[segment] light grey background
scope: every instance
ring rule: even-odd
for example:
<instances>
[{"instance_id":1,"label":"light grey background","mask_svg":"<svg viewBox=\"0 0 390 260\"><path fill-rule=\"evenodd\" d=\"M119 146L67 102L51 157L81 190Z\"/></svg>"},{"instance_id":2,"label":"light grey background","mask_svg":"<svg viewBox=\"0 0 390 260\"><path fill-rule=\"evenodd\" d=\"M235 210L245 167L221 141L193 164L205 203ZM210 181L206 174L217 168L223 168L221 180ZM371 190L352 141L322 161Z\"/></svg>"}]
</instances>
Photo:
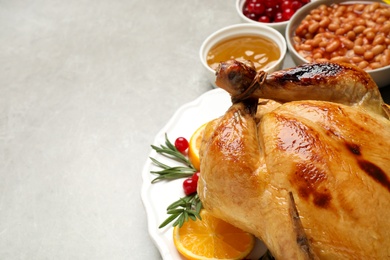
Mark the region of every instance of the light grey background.
<instances>
[{"instance_id":1,"label":"light grey background","mask_svg":"<svg viewBox=\"0 0 390 260\"><path fill-rule=\"evenodd\" d=\"M198 58L198 51L203 40L215 30L240 21L235 11L234 0L163 1L155 0L64 0L36 0L30 1L2 0L0 7L0 259L161 259L147 232L146 215L140 198L141 172L154 137L179 107L211 89L211 85L207 82ZM288 57L284 67L293 65Z\"/></svg>"}]
</instances>

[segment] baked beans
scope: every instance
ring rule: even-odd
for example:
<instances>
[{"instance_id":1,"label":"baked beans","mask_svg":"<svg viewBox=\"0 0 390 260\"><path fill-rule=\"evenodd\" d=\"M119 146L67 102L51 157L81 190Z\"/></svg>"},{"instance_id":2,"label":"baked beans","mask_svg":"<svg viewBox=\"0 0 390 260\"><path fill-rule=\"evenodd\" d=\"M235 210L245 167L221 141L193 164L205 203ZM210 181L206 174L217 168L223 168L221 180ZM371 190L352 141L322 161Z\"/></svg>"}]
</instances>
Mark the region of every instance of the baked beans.
<instances>
[{"instance_id":1,"label":"baked beans","mask_svg":"<svg viewBox=\"0 0 390 260\"><path fill-rule=\"evenodd\" d=\"M371 4L361 3L347 3L327 5L321 5L317 8L312 10L302 21L296 30L293 39L294 47L300 55L310 62L315 61L332 61L347 62L355 65L365 70L371 70L390 65L390 6L376 2Z\"/></svg>"}]
</instances>

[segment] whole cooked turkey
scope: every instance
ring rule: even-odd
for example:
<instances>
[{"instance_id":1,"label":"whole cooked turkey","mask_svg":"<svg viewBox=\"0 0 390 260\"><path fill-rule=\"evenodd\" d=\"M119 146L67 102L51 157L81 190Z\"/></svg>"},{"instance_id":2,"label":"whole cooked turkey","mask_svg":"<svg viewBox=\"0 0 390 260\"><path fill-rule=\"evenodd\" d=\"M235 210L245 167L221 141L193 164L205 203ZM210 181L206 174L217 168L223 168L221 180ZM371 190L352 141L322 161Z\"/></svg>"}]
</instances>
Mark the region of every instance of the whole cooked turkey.
<instances>
[{"instance_id":1,"label":"whole cooked turkey","mask_svg":"<svg viewBox=\"0 0 390 260\"><path fill-rule=\"evenodd\" d=\"M201 174L198 185L198 192L205 208L218 217L256 236L263 241L276 259L390 259L390 134L389 107L385 104L375 83L367 73L355 67L346 64L326 63L308 64L270 74L255 71L252 66L233 60L221 63L217 71L216 84L232 95L232 105L224 115L208 124L205 131L201 147Z\"/></svg>"}]
</instances>

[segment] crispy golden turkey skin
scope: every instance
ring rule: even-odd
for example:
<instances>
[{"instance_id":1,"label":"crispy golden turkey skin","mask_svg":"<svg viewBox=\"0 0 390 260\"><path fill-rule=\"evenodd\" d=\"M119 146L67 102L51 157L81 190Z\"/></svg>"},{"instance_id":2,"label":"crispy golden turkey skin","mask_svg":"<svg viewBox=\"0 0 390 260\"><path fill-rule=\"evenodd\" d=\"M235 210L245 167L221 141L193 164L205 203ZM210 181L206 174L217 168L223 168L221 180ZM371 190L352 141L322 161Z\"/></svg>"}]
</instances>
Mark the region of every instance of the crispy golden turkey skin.
<instances>
[{"instance_id":1,"label":"crispy golden turkey skin","mask_svg":"<svg viewBox=\"0 0 390 260\"><path fill-rule=\"evenodd\" d=\"M198 193L205 208L217 216L255 235L262 240L277 259L390 259L390 124L387 105L383 101L376 85L367 73L350 65L330 63L309 64L268 75L262 72L257 74L252 68L236 61L228 61L221 64L217 73L217 85L231 93L233 104L223 116L211 122L206 128L201 147L201 174L198 185Z\"/></svg>"}]
</instances>

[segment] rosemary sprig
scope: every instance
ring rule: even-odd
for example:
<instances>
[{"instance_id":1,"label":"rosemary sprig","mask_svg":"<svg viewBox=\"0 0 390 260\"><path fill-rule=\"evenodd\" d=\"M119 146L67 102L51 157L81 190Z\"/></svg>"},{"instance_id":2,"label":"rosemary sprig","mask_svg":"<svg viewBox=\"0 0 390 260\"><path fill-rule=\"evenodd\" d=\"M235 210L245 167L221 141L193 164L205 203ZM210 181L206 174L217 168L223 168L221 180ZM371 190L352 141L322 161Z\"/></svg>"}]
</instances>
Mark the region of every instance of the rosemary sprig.
<instances>
[{"instance_id":1,"label":"rosemary sprig","mask_svg":"<svg viewBox=\"0 0 390 260\"><path fill-rule=\"evenodd\" d=\"M179 151L176 148L170 141L168 138L167 134L165 132L165 147L164 145L160 145L160 147L159 147L152 145L151 146L156 152L164 155L185 164L187 166L191 168L193 168L192 164L191 163L187 157L185 156Z\"/></svg>"},{"instance_id":2,"label":"rosemary sprig","mask_svg":"<svg viewBox=\"0 0 390 260\"><path fill-rule=\"evenodd\" d=\"M181 152L177 150L175 146L169 141L167 134L165 134L165 145L160 145L160 147L154 145L150 145L156 152L181 163L185 164L185 166L174 166L176 167L169 166L160 162L154 158L150 157L150 158L154 164L163 169L159 171L151 171L151 173L159 175L159 176L152 180L152 183L165 179L165 180L169 180L192 176L196 171L196 170L191 163L188 158L184 156Z\"/></svg>"},{"instance_id":3,"label":"rosemary sprig","mask_svg":"<svg viewBox=\"0 0 390 260\"><path fill-rule=\"evenodd\" d=\"M158 171L150 171L150 172L159 176L151 181L154 183L160 180L169 180L187 177L191 177L197 171L188 158L181 153L169 140L167 134L165 134L165 145L160 145L160 147L152 145L151 146L157 153L177 161L185 165L186 166L175 166L173 167L165 164L151 157L150 158L154 164L163 169ZM162 228L172 222L172 225L181 227L184 223L190 219L194 220L201 219L200 212L202 208L202 204L197 193L188 195L174 202L167 207L167 214L170 215L158 228Z\"/></svg>"},{"instance_id":4,"label":"rosemary sprig","mask_svg":"<svg viewBox=\"0 0 390 260\"><path fill-rule=\"evenodd\" d=\"M197 193L196 193L179 199L167 207L167 212L170 216L158 227L162 228L172 222L173 222L172 226L177 226L182 227L183 224L190 219L194 220L199 219L201 220L200 211L202 208L202 204Z\"/></svg>"}]
</instances>

